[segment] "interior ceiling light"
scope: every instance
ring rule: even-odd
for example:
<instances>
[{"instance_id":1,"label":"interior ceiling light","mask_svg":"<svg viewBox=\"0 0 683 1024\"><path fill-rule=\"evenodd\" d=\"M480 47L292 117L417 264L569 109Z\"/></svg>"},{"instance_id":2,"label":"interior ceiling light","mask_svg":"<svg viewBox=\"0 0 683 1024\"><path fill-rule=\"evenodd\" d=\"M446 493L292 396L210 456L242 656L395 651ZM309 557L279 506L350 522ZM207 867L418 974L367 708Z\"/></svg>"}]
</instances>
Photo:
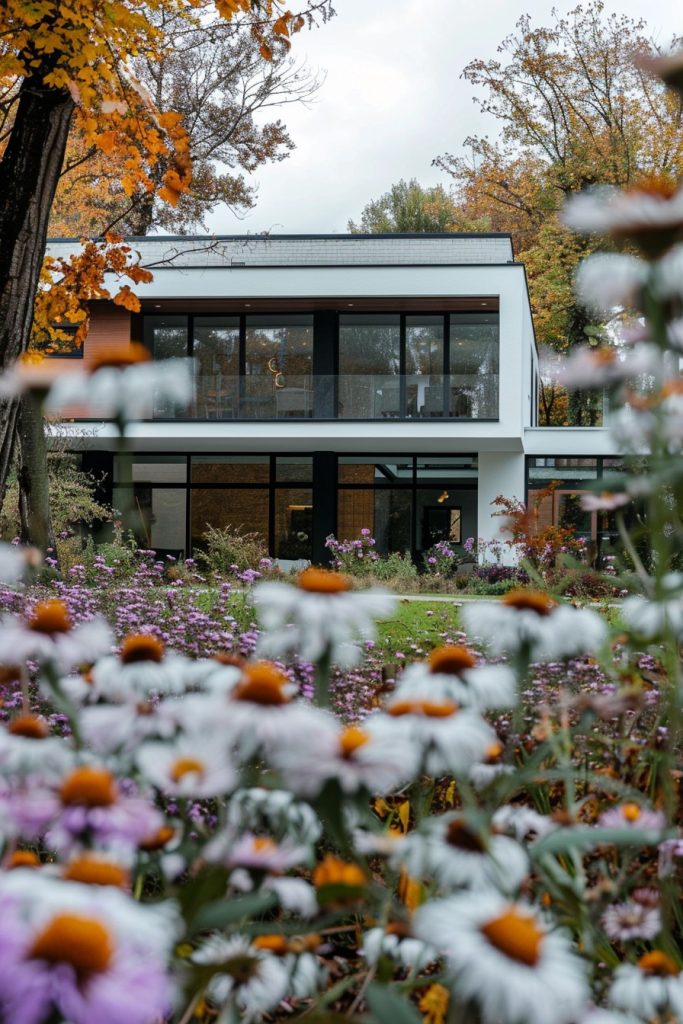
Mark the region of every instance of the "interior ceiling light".
<instances>
[{"instance_id":1,"label":"interior ceiling light","mask_svg":"<svg viewBox=\"0 0 683 1024\"><path fill-rule=\"evenodd\" d=\"M437 500L438 500L438 503L442 503L449 499L449 495L447 491L443 491L442 493Z\"/></svg>"}]
</instances>

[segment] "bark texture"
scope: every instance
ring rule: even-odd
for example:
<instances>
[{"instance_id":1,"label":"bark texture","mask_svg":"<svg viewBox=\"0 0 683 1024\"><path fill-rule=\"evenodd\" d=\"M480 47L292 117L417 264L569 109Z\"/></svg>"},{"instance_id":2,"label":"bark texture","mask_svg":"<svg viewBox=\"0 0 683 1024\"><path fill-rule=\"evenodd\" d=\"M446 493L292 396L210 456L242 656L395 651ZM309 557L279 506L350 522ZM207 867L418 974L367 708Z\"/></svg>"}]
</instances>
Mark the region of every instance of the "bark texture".
<instances>
[{"instance_id":1,"label":"bark texture","mask_svg":"<svg viewBox=\"0 0 683 1024\"><path fill-rule=\"evenodd\" d=\"M62 165L74 104L69 94L47 88L40 79L26 79L21 86L14 124L0 164L0 371L15 360L28 348L35 300L45 250L50 212ZM19 409L18 400L0 400L0 504L4 497L8 475L12 462Z\"/></svg>"},{"instance_id":2,"label":"bark texture","mask_svg":"<svg viewBox=\"0 0 683 1024\"><path fill-rule=\"evenodd\" d=\"M20 404L17 428L18 453L17 468L19 491L19 506L22 542L33 545L44 552L51 548L56 558L55 540L51 522L47 459L47 446L42 412L38 401L31 396L24 396Z\"/></svg>"}]
</instances>

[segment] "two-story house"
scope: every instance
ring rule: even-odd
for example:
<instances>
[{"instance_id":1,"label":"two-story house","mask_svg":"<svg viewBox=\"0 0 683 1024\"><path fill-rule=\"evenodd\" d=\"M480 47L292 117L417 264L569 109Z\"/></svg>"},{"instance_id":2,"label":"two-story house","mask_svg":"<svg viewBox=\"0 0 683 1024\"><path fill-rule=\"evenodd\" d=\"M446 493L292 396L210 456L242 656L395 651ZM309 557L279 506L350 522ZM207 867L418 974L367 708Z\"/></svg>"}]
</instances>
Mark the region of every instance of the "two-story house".
<instances>
[{"instance_id":1,"label":"two-story house","mask_svg":"<svg viewBox=\"0 0 683 1024\"><path fill-rule=\"evenodd\" d=\"M176 416L159 401L153 419L131 425L134 500L140 540L159 551L189 554L200 545L207 526L231 526L262 533L274 558L324 560L326 536L352 537L365 527L376 537L379 551L409 551L416 559L438 539L497 538L500 522L491 503L498 494L520 497L558 477L568 480L546 515L561 516L562 495L579 489L586 478L599 475L614 456L606 430L537 428L538 362L524 266L515 260L510 237L504 234L422 234L148 238L132 241L154 273L153 282L134 286L143 306L139 315L105 302L93 303L91 327L81 356L86 362L111 341L144 341L156 359L185 356L193 358L196 394L191 408ZM83 452L84 465L104 472L114 506L121 498L113 425L92 420L64 427ZM78 244L67 239L50 242L50 252L64 255ZM599 524L582 524L595 538Z\"/></svg>"}]
</instances>

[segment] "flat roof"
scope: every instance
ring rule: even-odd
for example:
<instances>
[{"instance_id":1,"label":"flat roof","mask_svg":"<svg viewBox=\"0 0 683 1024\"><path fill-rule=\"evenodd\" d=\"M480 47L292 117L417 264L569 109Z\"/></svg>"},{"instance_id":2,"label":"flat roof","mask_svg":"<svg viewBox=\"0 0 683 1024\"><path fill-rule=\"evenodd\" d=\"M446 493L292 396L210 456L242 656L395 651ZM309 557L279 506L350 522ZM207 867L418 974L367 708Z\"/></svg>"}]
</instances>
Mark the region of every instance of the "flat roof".
<instances>
[{"instance_id":1,"label":"flat roof","mask_svg":"<svg viewBox=\"0 0 683 1024\"><path fill-rule=\"evenodd\" d=\"M510 233L405 233L400 234L215 235L159 236L130 237L125 240L141 253L143 264L157 270L186 268L229 267L357 266L502 265L515 261ZM58 238L48 240L48 252L53 255L67 256L81 246L79 239Z\"/></svg>"}]
</instances>

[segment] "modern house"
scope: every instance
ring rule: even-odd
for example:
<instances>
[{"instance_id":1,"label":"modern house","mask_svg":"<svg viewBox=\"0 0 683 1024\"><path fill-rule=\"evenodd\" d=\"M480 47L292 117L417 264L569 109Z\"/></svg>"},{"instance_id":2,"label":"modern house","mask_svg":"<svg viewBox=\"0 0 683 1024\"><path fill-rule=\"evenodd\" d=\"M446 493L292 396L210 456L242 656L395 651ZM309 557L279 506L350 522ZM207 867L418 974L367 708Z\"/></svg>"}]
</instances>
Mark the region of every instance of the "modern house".
<instances>
[{"instance_id":1,"label":"modern house","mask_svg":"<svg viewBox=\"0 0 683 1024\"><path fill-rule=\"evenodd\" d=\"M143 309L137 315L111 303L93 302L91 328L81 356L87 362L111 341L144 341L156 358L193 357L195 401L182 416L158 403L152 420L132 424L128 433L134 453L133 486L141 540L158 551L191 554L209 525L238 527L262 533L274 558L326 560L325 537L351 538L368 527L382 551L408 551L416 558L439 539L498 538L500 521L491 502L500 494L522 498L551 479L566 479L543 515L561 517L563 496L580 490L586 478L601 475L615 457L606 429L539 428L537 424L538 362L524 266L515 260L510 237L504 234L150 237L131 241L155 275L152 283L135 285ZM93 420L60 427L83 453L84 464L104 474L114 506L121 497L114 426ZM64 257L78 244L72 240L55 240L48 251ZM601 525L590 518L580 526L596 541Z\"/></svg>"}]
</instances>

